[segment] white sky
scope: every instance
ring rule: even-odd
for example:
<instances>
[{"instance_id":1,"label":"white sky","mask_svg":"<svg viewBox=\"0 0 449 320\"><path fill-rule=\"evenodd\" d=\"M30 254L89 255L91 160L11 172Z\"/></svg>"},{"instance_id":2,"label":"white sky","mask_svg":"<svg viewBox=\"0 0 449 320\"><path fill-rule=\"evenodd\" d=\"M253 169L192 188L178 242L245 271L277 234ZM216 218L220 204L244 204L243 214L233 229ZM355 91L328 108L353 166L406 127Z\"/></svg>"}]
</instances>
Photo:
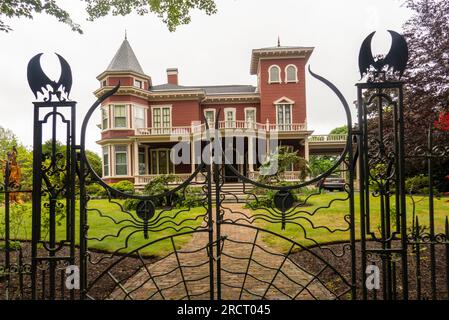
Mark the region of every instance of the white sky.
<instances>
[{"instance_id":1,"label":"white sky","mask_svg":"<svg viewBox=\"0 0 449 320\"><path fill-rule=\"evenodd\" d=\"M75 21L82 24L84 35L79 35L51 17L43 15L36 16L34 20L20 19L7 20L15 31L8 33L0 33L0 125L13 130L24 144L32 145L33 95L26 80L26 67L30 58L40 52L46 53L42 58L42 66L52 80L59 77L59 65L53 52L61 54L71 64L74 81L71 98L77 101L78 128L87 109L96 100L92 93L99 85L96 78L107 66L124 38L124 29L128 34L128 38L145 72L152 77L154 84L166 83L166 67L178 67L180 85L256 84L256 77L249 74L251 49L276 45L278 35L282 45L314 46L315 50L309 62L313 71L329 79L341 90L351 106L356 97L355 83L359 80L357 57L361 42L373 30L379 31L373 41L373 52L387 52L391 43L386 29L401 31L402 24L410 17L410 12L402 6L403 0L275 0L217 0L218 11L216 15L208 16L200 12L194 12L189 25L179 27L176 32L170 33L162 22L155 15L118 17L108 17L92 22L85 21L86 15L79 1L58 1L68 9ZM309 75L307 79L308 125L317 134L325 134L335 127L345 124L344 113L336 97ZM99 131L95 126L99 121L99 114L90 122L88 148L99 151L95 141L99 139Z\"/></svg>"}]
</instances>

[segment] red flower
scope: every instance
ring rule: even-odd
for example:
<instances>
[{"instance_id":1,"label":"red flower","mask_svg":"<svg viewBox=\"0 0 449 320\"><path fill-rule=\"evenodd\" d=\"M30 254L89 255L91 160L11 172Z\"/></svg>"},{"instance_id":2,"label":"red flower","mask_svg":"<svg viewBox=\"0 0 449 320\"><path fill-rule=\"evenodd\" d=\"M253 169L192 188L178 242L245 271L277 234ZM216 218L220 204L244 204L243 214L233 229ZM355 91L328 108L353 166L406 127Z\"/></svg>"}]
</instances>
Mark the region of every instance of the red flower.
<instances>
[{"instance_id":1,"label":"red flower","mask_svg":"<svg viewBox=\"0 0 449 320\"><path fill-rule=\"evenodd\" d=\"M434 126L438 129L444 131L449 131L449 112L441 112L439 116L437 121L434 122Z\"/></svg>"}]
</instances>

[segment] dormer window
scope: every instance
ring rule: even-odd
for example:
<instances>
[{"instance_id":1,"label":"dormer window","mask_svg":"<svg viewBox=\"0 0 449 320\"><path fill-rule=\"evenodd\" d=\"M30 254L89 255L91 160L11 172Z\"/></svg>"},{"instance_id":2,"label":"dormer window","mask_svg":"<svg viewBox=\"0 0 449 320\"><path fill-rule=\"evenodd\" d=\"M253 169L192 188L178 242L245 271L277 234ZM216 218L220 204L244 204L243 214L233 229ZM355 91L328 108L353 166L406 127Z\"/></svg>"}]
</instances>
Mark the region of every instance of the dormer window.
<instances>
[{"instance_id":1,"label":"dormer window","mask_svg":"<svg viewBox=\"0 0 449 320\"><path fill-rule=\"evenodd\" d=\"M298 82L297 71L297 67L294 65L288 65L285 70L286 79L285 80L286 83L296 83Z\"/></svg>"},{"instance_id":2,"label":"dormer window","mask_svg":"<svg viewBox=\"0 0 449 320\"><path fill-rule=\"evenodd\" d=\"M140 80L135 79L134 82L134 86L141 89L143 88L143 82Z\"/></svg>"},{"instance_id":3,"label":"dormer window","mask_svg":"<svg viewBox=\"0 0 449 320\"><path fill-rule=\"evenodd\" d=\"M280 67L276 65L272 65L269 69L269 83L281 83L281 71Z\"/></svg>"}]
</instances>

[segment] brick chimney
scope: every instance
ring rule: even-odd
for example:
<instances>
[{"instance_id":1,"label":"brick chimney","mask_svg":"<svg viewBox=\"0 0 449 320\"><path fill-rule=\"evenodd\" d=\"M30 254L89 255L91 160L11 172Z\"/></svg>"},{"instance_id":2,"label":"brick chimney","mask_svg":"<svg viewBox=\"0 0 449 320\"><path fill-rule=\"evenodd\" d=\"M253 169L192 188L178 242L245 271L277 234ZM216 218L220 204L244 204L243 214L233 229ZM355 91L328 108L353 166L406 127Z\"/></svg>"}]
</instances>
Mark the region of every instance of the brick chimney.
<instances>
[{"instance_id":1,"label":"brick chimney","mask_svg":"<svg viewBox=\"0 0 449 320\"><path fill-rule=\"evenodd\" d=\"M178 85L178 69L176 68L168 68L167 71L167 83L169 84Z\"/></svg>"}]
</instances>

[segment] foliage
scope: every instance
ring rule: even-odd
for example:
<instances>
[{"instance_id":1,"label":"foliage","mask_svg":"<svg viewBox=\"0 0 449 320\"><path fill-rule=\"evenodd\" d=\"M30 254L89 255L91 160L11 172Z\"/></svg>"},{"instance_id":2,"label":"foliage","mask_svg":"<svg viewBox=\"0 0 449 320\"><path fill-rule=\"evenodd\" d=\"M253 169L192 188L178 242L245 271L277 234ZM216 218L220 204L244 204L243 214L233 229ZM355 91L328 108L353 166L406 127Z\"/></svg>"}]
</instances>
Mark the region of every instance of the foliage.
<instances>
[{"instance_id":1,"label":"foliage","mask_svg":"<svg viewBox=\"0 0 449 320\"><path fill-rule=\"evenodd\" d=\"M330 134L348 134L348 129L347 125L343 125L345 126L338 127L332 130L331 130Z\"/></svg>"},{"instance_id":2,"label":"foliage","mask_svg":"<svg viewBox=\"0 0 449 320\"><path fill-rule=\"evenodd\" d=\"M118 182L109 184L111 188L113 188L124 193L126 193L130 194L134 193L134 184L131 182L127 180L123 180Z\"/></svg>"},{"instance_id":3,"label":"foliage","mask_svg":"<svg viewBox=\"0 0 449 320\"><path fill-rule=\"evenodd\" d=\"M192 10L200 10L209 15L215 14L217 11L216 5L214 0L81 0L81 3L85 3L85 9L88 15L88 20L92 21L110 14L114 16L124 16L134 12L140 15L145 15L149 13L154 13L165 23L170 31L175 31L178 26L190 23L191 19L190 15ZM57 4L55 0L14 0L10 1L2 1L0 8L0 31L8 31L13 30L2 20L4 17L13 18L27 18L32 19L35 14L45 13L56 18L59 21L66 24L74 31L79 33L83 33L80 25L72 21L69 13Z\"/></svg>"},{"instance_id":4,"label":"foliage","mask_svg":"<svg viewBox=\"0 0 449 320\"><path fill-rule=\"evenodd\" d=\"M92 168L95 173L100 177L102 177L102 161L100 156L96 153L92 151L88 150L86 150L86 157Z\"/></svg>"},{"instance_id":5,"label":"foliage","mask_svg":"<svg viewBox=\"0 0 449 320\"><path fill-rule=\"evenodd\" d=\"M19 204L13 203L15 204L10 204L10 213L9 217L10 217L9 221L10 227L9 226L10 235L10 239L18 239L21 234L31 235L31 230L27 230L25 224L26 220L30 219L31 215L30 206L25 204ZM0 239L5 239L5 219L0 219Z\"/></svg>"},{"instance_id":6,"label":"foliage","mask_svg":"<svg viewBox=\"0 0 449 320\"><path fill-rule=\"evenodd\" d=\"M32 154L32 150L26 147L19 142L16 136L11 130L0 127L0 181L4 182L3 181L4 177L4 163L7 159L7 153L13 149L13 147L16 147L18 154L18 161L21 168L22 175L21 188L22 190L31 189L32 185L32 164L33 160Z\"/></svg>"},{"instance_id":7,"label":"foliage","mask_svg":"<svg viewBox=\"0 0 449 320\"><path fill-rule=\"evenodd\" d=\"M429 194L429 178L427 175L421 174L420 175L414 176L406 179L405 184L405 191L411 194L422 194L424 195ZM438 194L438 190L434 187L434 194Z\"/></svg>"},{"instance_id":8,"label":"foliage","mask_svg":"<svg viewBox=\"0 0 449 320\"><path fill-rule=\"evenodd\" d=\"M199 207L204 204L204 193L201 187L195 187L189 186L185 188L185 191L181 190L177 191L172 197L161 198L157 198L155 202L156 207L159 208L165 206L169 206L179 208L190 208ZM129 198L125 200L124 205L125 210L131 211L132 210L136 210L138 203L142 200Z\"/></svg>"},{"instance_id":9,"label":"foliage","mask_svg":"<svg viewBox=\"0 0 449 320\"><path fill-rule=\"evenodd\" d=\"M309 161L309 166L313 177L316 177L328 171L335 163L337 159L337 157L336 156L316 155L311 155Z\"/></svg>"},{"instance_id":10,"label":"foliage","mask_svg":"<svg viewBox=\"0 0 449 320\"><path fill-rule=\"evenodd\" d=\"M107 196L107 192L105 188L97 183L89 183L91 184L86 184L85 189L86 189L86 193L90 198L99 199L106 198Z\"/></svg>"},{"instance_id":11,"label":"foliage","mask_svg":"<svg viewBox=\"0 0 449 320\"><path fill-rule=\"evenodd\" d=\"M2 1L0 8L0 31L5 31L7 32L12 30L2 19L3 17L14 18L14 17L21 18L21 17L25 18L32 19L35 13L45 13L59 19L57 20L70 26L72 30L82 33L80 26L72 21L68 12L58 6L55 0L13 0L11 1Z\"/></svg>"},{"instance_id":12,"label":"foliage","mask_svg":"<svg viewBox=\"0 0 449 320\"><path fill-rule=\"evenodd\" d=\"M13 132L0 126L0 181L3 182L4 168L4 164L7 158L7 153L16 147L18 154L17 158L22 172L21 189L24 190L31 190L33 174L32 170L33 166L33 149L26 147L21 143ZM96 153L86 149L86 155L94 171L101 177L102 168L101 159ZM62 164L64 164L66 152L66 146L57 140L55 144L56 149L55 152L61 155L58 161ZM54 184L56 183L60 185L64 184L65 173L61 172L49 177L50 181ZM52 141L49 140L42 144L42 152L45 153L51 154L52 150ZM51 161L49 159L45 159L44 164L49 165ZM21 194L22 198L26 197L26 194Z\"/></svg>"},{"instance_id":13,"label":"foliage","mask_svg":"<svg viewBox=\"0 0 449 320\"><path fill-rule=\"evenodd\" d=\"M293 166L299 171L299 179L304 180L311 173L308 162L303 158L298 155L297 151L292 151L289 147L285 146L279 146L268 158L266 162L260 167L260 173L259 181L263 183L278 182L282 181L282 175L287 171Z\"/></svg>"},{"instance_id":14,"label":"foliage","mask_svg":"<svg viewBox=\"0 0 449 320\"><path fill-rule=\"evenodd\" d=\"M256 195L256 199L254 196L248 196L246 208L251 208L267 207L270 208L275 207L274 200L277 190L269 190L265 188L259 187L255 187L250 193ZM305 201L302 199L312 194L319 194L320 192L318 188L312 187L302 187L304 188L295 189L291 190L292 195L295 203L301 202ZM281 181L281 182L275 184L278 186L291 186L295 184L294 182ZM308 201L307 205L310 205L310 202Z\"/></svg>"}]
</instances>

